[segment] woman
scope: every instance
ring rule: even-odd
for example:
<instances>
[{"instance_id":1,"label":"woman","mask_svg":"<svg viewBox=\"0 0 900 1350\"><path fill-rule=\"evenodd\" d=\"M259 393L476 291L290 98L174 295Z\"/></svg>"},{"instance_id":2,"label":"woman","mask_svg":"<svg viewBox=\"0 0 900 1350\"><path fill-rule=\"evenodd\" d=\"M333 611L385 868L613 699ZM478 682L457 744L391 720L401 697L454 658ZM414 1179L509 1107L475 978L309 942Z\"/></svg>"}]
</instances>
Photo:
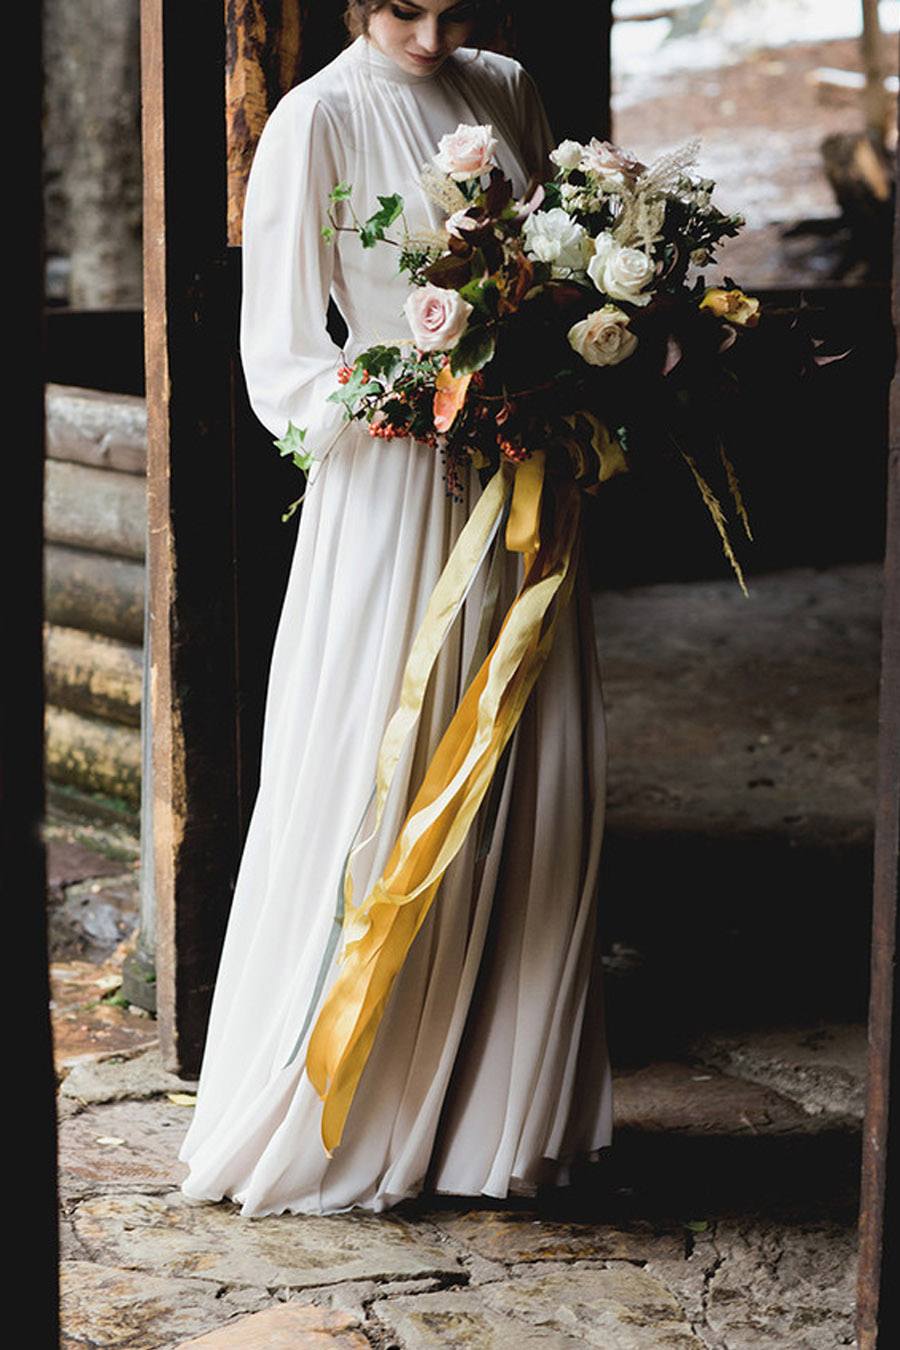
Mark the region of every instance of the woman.
<instances>
[{"instance_id":1,"label":"woman","mask_svg":"<svg viewBox=\"0 0 900 1350\"><path fill-rule=\"evenodd\" d=\"M550 177L553 137L533 81L517 60L477 47L499 16L495 0L355 0L345 11L351 41L332 62L281 98L264 128L250 173L244 214L241 352L251 406L275 438L298 424L318 459L304 504L270 671L259 790L240 868L213 999L195 1115L179 1155L190 1167L181 1189L190 1198L237 1201L244 1216L384 1209L424 1190L463 1195L534 1194L539 1184L568 1182L572 1161L595 1156L611 1139L611 1096L596 934L595 894L605 802L605 725L584 561L547 661L509 744L509 759L486 857L476 858L481 812L448 870L392 988L339 1145L329 1158L319 1137L321 1103L304 1070L305 1044L288 1064L327 945L345 854L370 794L382 732L398 701L405 657L445 561L482 489L474 469L459 502L446 493L438 452L412 439L377 440L326 398L337 386L337 368L376 341L411 339L402 308L409 286L388 243L365 250L351 231L322 239L328 193L339 180L350 184L357 216L370 214L380 193L401 193L409 227L442 228L445 214L422 191L418 172L459 122L492 125L499 164L522 196L533 172ZM483 565L437 661L419 724L399 764L377 836L354 855L354 896L360 900L378 876L432 754L467 684L489 568ZM499 541L497 614L505 614L522 580L522 558ZM347 322L349 336L342 355L324 328L329 291Z\"/></svg>"}]
</instances>

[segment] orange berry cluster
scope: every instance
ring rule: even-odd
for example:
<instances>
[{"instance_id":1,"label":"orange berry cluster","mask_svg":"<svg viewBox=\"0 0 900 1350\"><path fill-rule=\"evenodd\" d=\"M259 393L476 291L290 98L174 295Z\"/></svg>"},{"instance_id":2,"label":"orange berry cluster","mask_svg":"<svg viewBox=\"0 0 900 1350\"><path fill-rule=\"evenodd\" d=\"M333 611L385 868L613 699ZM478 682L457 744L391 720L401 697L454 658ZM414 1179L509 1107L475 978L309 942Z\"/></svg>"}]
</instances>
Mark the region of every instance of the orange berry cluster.
<instances>
[{"instance_id":1,"label":"orange berry cluster","mask_svg":"<svg viewBox=\"0 0 900 1350\"><path fill-rule=\"evenodd\" d=\"M370 435L386 439L391 439L408 434L408 427L404 428L398 428L385 421L370 423L368 429Z\"/></svg>"},{"instance_id":2,"label":"orange berry cluster","mask_svg":"<svg viewBox=\"0 0 900 1350\"><path fill-rule=\"evenodd\" d=\"M337 374L338 381L342 384L346 384L353 373L354 367L343 364L338 367ZM363 369L361 380L362 383L367 383L370 377L368 370Z\"/></svg>"}]
</instances>

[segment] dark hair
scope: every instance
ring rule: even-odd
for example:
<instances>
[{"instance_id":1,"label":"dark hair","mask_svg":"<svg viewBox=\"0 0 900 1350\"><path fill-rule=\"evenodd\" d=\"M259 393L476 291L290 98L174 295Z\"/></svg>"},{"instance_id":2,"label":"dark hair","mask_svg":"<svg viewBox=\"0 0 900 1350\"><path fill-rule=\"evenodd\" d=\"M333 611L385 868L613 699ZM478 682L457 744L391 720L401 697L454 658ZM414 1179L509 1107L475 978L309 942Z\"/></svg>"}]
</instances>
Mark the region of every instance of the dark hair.
<instances>
[{"instance_id":1,"label":"dark hair","mask_svg":"<svg viewBox=\"0 0 900 1350\"><path fill-rule=\"evenodd\" d=\"M511 22L513 5L509 0L474 0L476 15L475 27L469 43L480 51L483 46L495 44L504 49L508 42L508 30ZM348 0L343 13L344 23L350 38L354 40L362 33L367 33L370 16L382 8L390 0Z\"/></svg>"}]
</instances>

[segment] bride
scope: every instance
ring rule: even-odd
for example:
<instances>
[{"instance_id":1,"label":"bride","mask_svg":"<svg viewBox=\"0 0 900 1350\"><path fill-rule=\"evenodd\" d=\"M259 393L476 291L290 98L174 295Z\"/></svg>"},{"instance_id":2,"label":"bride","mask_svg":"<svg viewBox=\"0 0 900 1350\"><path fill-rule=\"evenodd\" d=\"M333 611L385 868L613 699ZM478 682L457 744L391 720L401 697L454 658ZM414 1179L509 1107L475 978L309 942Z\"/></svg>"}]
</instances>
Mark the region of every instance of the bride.
<instances>
[{"instance_id":1,"label":"bride","mask_svg":"<svg viewBox=\"0 0 900 1350\"><path fill-rule=\"evenodd\" d=\"M357 215L369 215L380 192L399 192L410 228L442 230L445 215L423 191L418 174L459 123L491 126L497 162L521 197L534 173L549 179L554 140L534 81L517 60L482 47L504 15L500 0L352 0L345 13L349 41L334 60L280 98L264 128L249 175L243 219L243 288L239 345L251 408L275 439L300 425L316 458L303 506L269 673L259 788L239 870L211 1007L194 1117L178 1156L189 1166L180 1189L199 1201L235 1200L243 1216L381 1210L424 1192L501 1197L569 1183L573 1162L595 1158L611 1141L612 1105L597 932L597 882L607 788L605 723L585 561L579 554L575 586L545 663L509 743L505 777L488 831L482 806L395 979L339 1143L330 1156L320 1140L321 1101L305 1070L305 1038L292 1056L328 944L345 855L370 795L382 733L398 702L405 659L444 564L482 490L474 468L459 501L446 491L438 452L410 438L377 439L326 397L338 386L337 369L376 341L411 341L402 308L409 286L389 245L364 250L351 230L322 238L329 192L338 181L350 184ZM507 611L523 578L523 555L506 549L500 533L489 565L481 567L432 671L420 720L397 766L378 832L353 857L354 895L362 898L380 874L428 763L469 681L484 605ZM335 347L324 324L331 294L349 329L343 353Z\"/></svg>"}]
</instances>

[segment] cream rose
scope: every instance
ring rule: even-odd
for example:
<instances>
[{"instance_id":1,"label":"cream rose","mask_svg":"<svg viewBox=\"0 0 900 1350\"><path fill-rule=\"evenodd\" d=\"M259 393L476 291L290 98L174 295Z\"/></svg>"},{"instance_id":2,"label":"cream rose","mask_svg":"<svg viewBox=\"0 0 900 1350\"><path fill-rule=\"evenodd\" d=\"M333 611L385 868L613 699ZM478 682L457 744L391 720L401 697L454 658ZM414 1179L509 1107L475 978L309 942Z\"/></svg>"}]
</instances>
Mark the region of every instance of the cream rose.
<instances>
[{"instance_id":1,"label":"cream rose","mask_svg":"<svg viewBox=\"0 0 900 1350\"><path fill-rule=\"evenodd\" d=\"M624 300L639 306L647 305L653 296L639 293L655 275L656 266L653 260L641 249L620 245L609 232L603 232L594 240L595 250L587 266L587 272L597 289L615 299Z\"/></svg>"},{"instance_id":2,"label":"cream rose","mask_svg":"<svg viewBox=\"0 0 900 1350\"><path fill-rule=\"evenodd\" d=\"M610 366L618 364L632 354L638 342L637 336L629 329L629 316L616 305L606 304L571 327L567 334L570 345L588 364L599 366Z\"/></svg>"},{"instance_id":3,"label":"cream rose","mask_svg":"<svg viewBox=\"0 0 900 1350\"><path fill-rule=\"evenodd\" d=\"M474 308L453 289L437 287L429 283L423 286L414 288L405 302L403 309L417 346L423 351L448 350L456 345L466 328L468 318Z\"/></svg>"},{"instance_id":4,"label":"cream rose","mask_svg":"<svg viewBox=\"0 0 900 1350\"><path fill-rule=\"evenodd\" d=\"M492 132L492 124L472 125L459 123L455 132L445 134L438 142L438 153L432 158L439 169L457 182L476 178L495 165L493 155L498 143Z\"/></svg>"},{"instance_id":5,"label":"cream rose","mask_svg":"<svg viewBox=\"0 0 900 1350\"><path fill-rule=\"evenodd\" d=\"M550 152L549 159L559 167L568 170L576 169L579 165L585 148L579 141L568 139L562 141L554 150Z\"/></svg>"}]
</instances>

